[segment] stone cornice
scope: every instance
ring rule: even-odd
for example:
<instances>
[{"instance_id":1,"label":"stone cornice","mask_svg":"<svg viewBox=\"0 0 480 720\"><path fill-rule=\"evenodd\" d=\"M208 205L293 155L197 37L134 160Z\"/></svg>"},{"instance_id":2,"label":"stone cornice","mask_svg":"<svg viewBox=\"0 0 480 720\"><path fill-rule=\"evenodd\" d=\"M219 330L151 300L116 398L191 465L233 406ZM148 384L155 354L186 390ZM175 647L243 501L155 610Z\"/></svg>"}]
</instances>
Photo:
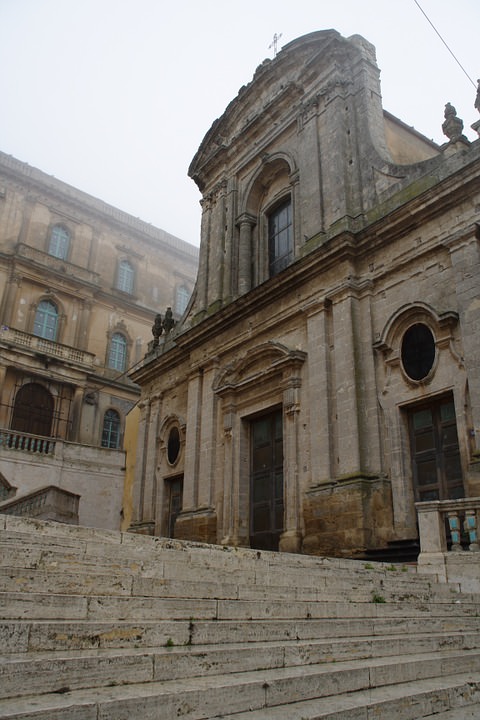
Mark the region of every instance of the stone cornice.
<instances>
[{"instance_id":1,"label":"stone cornice","mask_svg":"<svg viewBox=\"0 0 480 720\"><path fill-rule=\"evenodd\" d=\"M107 224L114 225L123 232L134 233L145 241L166 246L170 252L177 252L183 257L192 259L196 264L198 257L198 248L171 234L123 211L103 201L11 156L0 152L0 173L10 177L24 185L28 185L30 193L34 191L56 198L60 202L75 207L75 214L68 213L68 217L76 222L84 222L85 214L90 213Z\"/></svg>"}]
</instances>

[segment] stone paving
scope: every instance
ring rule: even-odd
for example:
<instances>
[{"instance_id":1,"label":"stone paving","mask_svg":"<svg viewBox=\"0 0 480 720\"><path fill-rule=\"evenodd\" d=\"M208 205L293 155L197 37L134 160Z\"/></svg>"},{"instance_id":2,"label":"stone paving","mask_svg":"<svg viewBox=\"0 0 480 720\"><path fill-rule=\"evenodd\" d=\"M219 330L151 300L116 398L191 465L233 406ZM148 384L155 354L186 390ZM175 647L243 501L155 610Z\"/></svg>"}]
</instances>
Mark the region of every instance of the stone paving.
<instances>
[{"instance_id":1,"label":"stone paving","mask_svg":"<svg viewBox=\"0 0 480 720\"><path fill-rule=\"evenodd\" d=\"M358 720L406 720L431 717L441 720L480 718L480 596L461 592L460 585L437 584L432 576L422 576L414 567L227 548L0 516L0 718L21 720L143 720L185 718L189 720L315 720L320 718Z\"/></svg>"}]
</instances>

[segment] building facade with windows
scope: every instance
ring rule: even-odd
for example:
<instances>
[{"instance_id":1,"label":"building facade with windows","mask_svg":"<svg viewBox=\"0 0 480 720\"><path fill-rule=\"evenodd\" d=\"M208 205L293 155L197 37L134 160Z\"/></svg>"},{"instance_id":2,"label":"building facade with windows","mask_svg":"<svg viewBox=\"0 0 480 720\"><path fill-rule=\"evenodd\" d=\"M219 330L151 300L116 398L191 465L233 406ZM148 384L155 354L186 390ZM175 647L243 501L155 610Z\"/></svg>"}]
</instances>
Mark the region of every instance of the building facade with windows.
<instances>
[{"instance_id":1,"label":"building facade with windows","mask_svg":"<svg viewBox=\"0 0 480 720\"><path fill-rule=\"evenodd\" d=\"M344 38L334 31L322 31L291 42L272 60L265 61L209 130L191 164L190 173L204 195L199 272L189 311L157 354L149 354L131 377L141 386L139 445L142 460L137 462L132 530L211 542L297 552L357 556L398 543L415 543L418 535L415 502L480 495L480 305L479 301L480 141L470 142L462 135L460 118L444 129L448 140L440 147L383 110L374 46L359 36Z\"/></svg>"},{"instance_id":2,"label":"building facade with windows","mask_svg":"<svg viewBox=\"0 0 480 720\"><path fill-rule=\"evenodd\" d=\"M166 232L134 218L11 157L0 153L0 472L3 479L3 500L15 511L15 502L29 506L25 497L51 485L79 496L79 520L82 524L120 528L125 459L123 449L126 416L139 398L139 389L128 376L128 370L142 359L152 338L151 328L156 314L171 306L176 319L181 317L193 289L197 265L198 249Z\"/></svg>"}]
</instances>

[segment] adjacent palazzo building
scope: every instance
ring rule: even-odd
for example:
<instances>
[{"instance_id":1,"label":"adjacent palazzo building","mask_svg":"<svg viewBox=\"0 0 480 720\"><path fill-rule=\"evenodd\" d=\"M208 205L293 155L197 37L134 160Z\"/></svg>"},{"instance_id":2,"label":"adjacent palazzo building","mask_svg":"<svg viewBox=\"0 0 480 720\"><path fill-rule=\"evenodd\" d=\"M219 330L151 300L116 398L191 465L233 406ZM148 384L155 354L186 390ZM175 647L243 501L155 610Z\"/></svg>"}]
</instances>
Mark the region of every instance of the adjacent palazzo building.
<instances>
[{"instance_id":1,"label":"adjacent palazzo building","mask_svg":"<svg viewBox=\"0 0 480 720\"><path fill-rule=\"evenodd\" d=\"M479 297L480 141L470 143L462 133L463 125L450 103L445 110L446 143L440 147L383 110L374 47L360 36L345 38L331 30L309 34L288 44L273 60L266 60L207 133L188 171L203 194L200 261L196 285L186 315L131 376L143 388L132 531L211 542L297 552L355 555L417 538L416 501L480 495L479 453L480 433L480 301Z\"/></svg>"},{"instance_id":2,"label":"adjacent palazzo building","mask_svg":"<svg viewBox=\"0 0 480 720\"><path fill-rule=\"evenodd\" d=\"M193 289L198 261L198 249L166 232L141 221L10 156L0 153L0 511L46 516L72 521L72 512L82 524L111 528L120 528L125 462L123 439L127 414L139 398L139 389L128 376L127 371L142 359L152 338L151 329L156 313L171 305L175 317L181 317Z\"/></svg>"}]
</instances>

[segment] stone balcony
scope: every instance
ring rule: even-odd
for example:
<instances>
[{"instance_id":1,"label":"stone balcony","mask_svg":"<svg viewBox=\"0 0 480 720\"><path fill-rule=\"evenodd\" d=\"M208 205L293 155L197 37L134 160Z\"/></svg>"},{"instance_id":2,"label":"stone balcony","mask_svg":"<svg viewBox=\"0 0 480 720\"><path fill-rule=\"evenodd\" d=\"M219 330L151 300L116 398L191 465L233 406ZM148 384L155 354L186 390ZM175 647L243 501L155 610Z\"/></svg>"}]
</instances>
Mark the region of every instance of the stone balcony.
<instances>
[{"instance_id":1,"label":"stone balcony","mask_svg":"<svg viewBox=\"0 0 480 720\"><path fill-rule=\"evenodd\" d=\"M70 263L63 259L55 257L38 249L22 243L18 243L16 247L17 255L45 268L51 271L57 272L97 286L99 285L100 275L83 267Z\"/></svg>"},{"instance_id":2,"label":"stone balcony","mask_svg":"<svg viewBox=\"0 0 480 720\"><path fill-rule=\"evenodd\" d=\"M0 428L0 449L11 450L18 450L29 453L33 453L41 455L55 455L55 450L56 440L52 438L34 435L13 430Z\"/></svg>"},{"instance_id":3,"label":"stone balcony","mask_svg":"<svg viewBox=\"0 0 480 720\"><path fill-rule=\"evenodd\" d=\"M65 345L12 328L6 327L0 328L0 341L31 350L46 356L51 356L69 362L73 362L88 368L93 367L95 356L94 354L71 346Z\"/></svg>"}]
</instances>

